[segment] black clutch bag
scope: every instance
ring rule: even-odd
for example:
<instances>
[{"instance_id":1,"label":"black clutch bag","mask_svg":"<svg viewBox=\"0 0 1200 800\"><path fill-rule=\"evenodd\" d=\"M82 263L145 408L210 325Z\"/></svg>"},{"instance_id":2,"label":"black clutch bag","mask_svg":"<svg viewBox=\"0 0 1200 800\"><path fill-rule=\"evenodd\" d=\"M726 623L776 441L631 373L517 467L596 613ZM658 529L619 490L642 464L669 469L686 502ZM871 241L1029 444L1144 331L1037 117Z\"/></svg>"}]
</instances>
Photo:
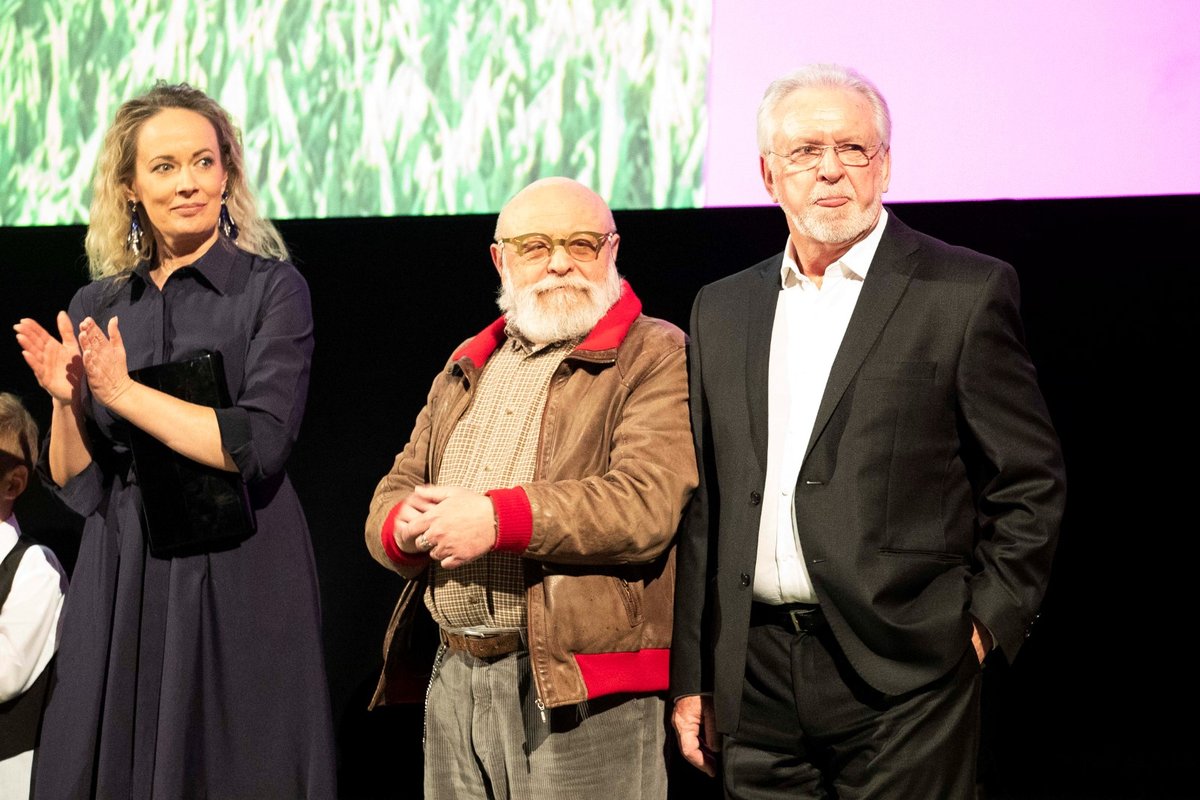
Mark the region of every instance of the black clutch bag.
<instances>
[{"instance_id":1,"label":"black clutch bag","mask_svg":"<svg viewBox=\"0 0 1200 800\"><path fill-rule=\"evenodd\" d=\"M188 555L231 547L254 533L255 523L245 484L239 474L206 466L181 455L135 426L130 426L130 443L134 465L142 495L142 512L151 554L160 557ZM231 406L220 353L206 352L194 358L130 371L131 377L138 382L192 403L218 408Z\"/></svg>"}]
</instances>

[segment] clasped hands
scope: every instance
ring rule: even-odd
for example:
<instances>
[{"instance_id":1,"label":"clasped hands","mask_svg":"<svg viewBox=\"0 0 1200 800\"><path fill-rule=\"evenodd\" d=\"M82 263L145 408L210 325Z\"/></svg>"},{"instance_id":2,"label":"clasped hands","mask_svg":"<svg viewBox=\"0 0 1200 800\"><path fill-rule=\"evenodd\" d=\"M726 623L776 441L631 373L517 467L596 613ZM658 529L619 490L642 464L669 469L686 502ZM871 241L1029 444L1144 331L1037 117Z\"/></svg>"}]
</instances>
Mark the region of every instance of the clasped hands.
<instances>
[{"instance_id":1,"label":"clasped hands","mask_svg":"<svg viewBox=\"0 0 1200 800\"><path fill-rule=\"evenodd\" d=\"M497 535L494 507L489 497L458 486L424 485L416 487L404 500L394 522L393 536L399 549L410 554L426 553L444 568L453 569L481 557L495 547Z\"/></svg>"},{"instance_id":2,"label":"clasped hands","mask_svg":"<svg viewBox=\"0 0 1200 800\"><path fill-rule=\"evenodd\" d=\"M60 311L56 318L59 340L35 321L26 317L14 326L23 357L32 370L39 384L60 404L67 405L78 401L82 378L86 374L88 386L98 402L109 408L135 384L128 372L125 348L116 316L109 321L107 335L91 317L84 319L77 339L68 314Z\"/></svg>"}]
</instances>

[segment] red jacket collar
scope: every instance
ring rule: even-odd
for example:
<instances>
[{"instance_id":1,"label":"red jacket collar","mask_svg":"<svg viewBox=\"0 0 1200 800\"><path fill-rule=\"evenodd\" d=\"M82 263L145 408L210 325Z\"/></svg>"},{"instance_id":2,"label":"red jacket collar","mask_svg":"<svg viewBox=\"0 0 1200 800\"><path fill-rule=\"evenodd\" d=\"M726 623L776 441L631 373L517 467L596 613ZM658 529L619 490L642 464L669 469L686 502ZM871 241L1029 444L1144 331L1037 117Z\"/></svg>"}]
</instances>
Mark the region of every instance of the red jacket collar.
<instances>
[{"instance_id":1,"label":"red jacket collar","mask_svg":"<svg viewBox=\"0 0 1200 800\"><path fill-rule=\"evenodd\" d=\"M632 324L642 311L642 304L626 280L622 280L622 293L617 302L610 308L573 352L587 351L591 352L613 349L620 345ZM456 351L452 358L453 362L468 357L480 368L505 339L505 317L500 317Z\"/></svg>"}]
</instances>

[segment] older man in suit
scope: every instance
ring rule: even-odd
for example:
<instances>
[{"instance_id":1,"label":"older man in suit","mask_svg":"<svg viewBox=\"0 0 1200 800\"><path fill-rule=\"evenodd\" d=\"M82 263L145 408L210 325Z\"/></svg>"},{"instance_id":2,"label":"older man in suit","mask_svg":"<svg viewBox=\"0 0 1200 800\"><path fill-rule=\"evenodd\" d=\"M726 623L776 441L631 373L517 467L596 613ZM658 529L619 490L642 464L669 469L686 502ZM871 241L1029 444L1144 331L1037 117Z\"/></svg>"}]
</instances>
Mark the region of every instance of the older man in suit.
<instances>
[{"instance_id":1,"label":"older man in suit","mask_svg":"<svg viewBox=\"0 0 1200 800\"><path fill-rule=\"evenodd\" d=\"M973 795L979 731L980 665L993 647L1011 661L1037 615L1051 565L1066 492L1060 450L1022 337L1017 277L1008 263L917 233L881 205L890 177L890 117L882 94L858 72L834 65L810 65L771 84L759 108L758 131L764 187L785 212L790 235L783 253L700 290L691 316L691 404L701 478L680 541L672 673L673 719L685 758L714 775L719 759L728 798L959 798Z\"/></svg>"}]
</instances>

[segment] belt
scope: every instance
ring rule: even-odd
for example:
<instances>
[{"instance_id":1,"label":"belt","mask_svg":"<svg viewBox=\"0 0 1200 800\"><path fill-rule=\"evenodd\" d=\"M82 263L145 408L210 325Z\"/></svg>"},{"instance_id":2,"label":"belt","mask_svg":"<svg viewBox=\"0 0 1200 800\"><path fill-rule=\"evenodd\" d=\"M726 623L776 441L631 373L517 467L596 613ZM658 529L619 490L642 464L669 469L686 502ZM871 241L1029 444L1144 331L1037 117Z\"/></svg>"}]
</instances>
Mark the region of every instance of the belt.
<instances>
[{"instance_id":1,"label":"belt","mask_svg":"<svg viewBox=\"0 0 1200 800\"><path fill-rule=\"evenodd\" d=\"M452 633L443 629L440 636L449 649L466 653L476 658L485 659L500 657L521 650L525 648L523 632L508 632L489 635L475 635Z\"/></svg>"},{"instance_id":2,"label":"belt","mask_svg":"<svg viewBox=\"0 0 1200 800\"><path fill-rule=\"evenodd\" d=\"M750 625L761 625L770 624L783 627L797 633L813 633L829 626L819 605L814 604L794 603L775 605L764 603L752 602Z\"/></svg>"}]
</instances>

